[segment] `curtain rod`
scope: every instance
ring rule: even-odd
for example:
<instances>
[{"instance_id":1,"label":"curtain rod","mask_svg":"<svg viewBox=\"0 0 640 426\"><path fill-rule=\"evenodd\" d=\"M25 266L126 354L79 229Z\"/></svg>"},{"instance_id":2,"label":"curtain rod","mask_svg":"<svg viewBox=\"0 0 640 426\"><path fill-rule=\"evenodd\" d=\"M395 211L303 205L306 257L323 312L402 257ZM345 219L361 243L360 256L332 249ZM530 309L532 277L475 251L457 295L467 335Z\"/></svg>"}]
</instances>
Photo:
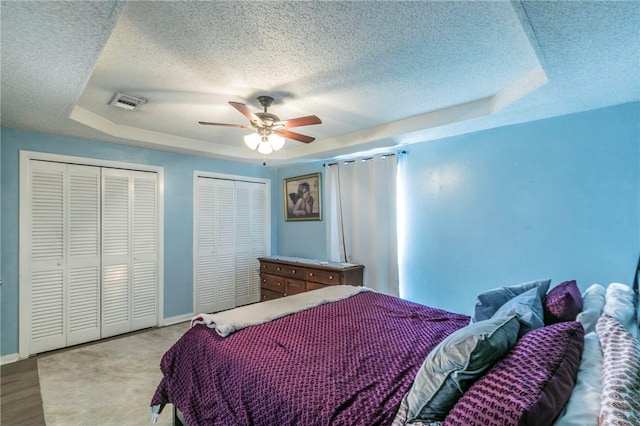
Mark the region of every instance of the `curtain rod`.
<instances>
[{"instance_id":1,"label":"curtain rod","mask_svg":"<svg viewBox=\"0 0 640 426\"><path fill-rule=\"evenodd\" d=\"M409 153L405 150L401 150L403 151L399 151L396 153L386 153L379 155L383 158L394 156L397 154L405 154ZM368 156L360 158L359 159L360 161L364 162L372 159L376 156ZM344 160L344 164L348 164L353 163L358 160L358 159L353 158L352 159L348 159ZM336 165L340 162L338 161L334 161L336 162L327 163L323 163L323 167Z\"/></svg>"}]
</instances>

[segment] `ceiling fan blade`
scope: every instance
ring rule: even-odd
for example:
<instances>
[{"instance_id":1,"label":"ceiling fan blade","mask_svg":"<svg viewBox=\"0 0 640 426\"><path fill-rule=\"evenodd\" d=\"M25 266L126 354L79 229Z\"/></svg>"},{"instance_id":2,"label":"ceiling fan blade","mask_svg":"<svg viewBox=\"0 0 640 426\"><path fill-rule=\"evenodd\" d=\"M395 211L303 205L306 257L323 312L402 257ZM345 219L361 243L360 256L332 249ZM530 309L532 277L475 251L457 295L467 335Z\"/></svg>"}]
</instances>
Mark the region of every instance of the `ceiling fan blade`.
<instances>
[{"instance_id":1,"label":"ceiling fan blade","mask_svg":"<svg viewBox=\"0 0 640 426\"><path fill-rule=\"evenodd\" d=\"M305 143L309 143L315 140L315 138L313 137L308 136L289 131L288 130L280 129L281 130L276 130L275 133L276 133L286 138L287 138L299 141Z\"/></svg>"},{"instance_id":2,"label":"ceiling fan blade","mask_svg":"<svg viewBox=\"0 0 640 426\"><path fill-rule=\"evenodd\" d=\"M284 120L273 124L276 125L283 125L284 128L288 128L320 124L322 123L319 117L315 115L311 115L309 116L301 117L288 120Z\"/></svg>"},{"instance_id":3,"label":"ceiling fan blade","mask_svg":"<svg viewBox=\"0 0 640 426\"><path fill-rule=\"evenodd\" d=\"M258 124L260 127L265 125L261 119L252 111L245 105L237 102L229 101L229 105L230 104L246 117L248 118L250 122Z\"/></svg>"},{"instance_id":4,"label":"ceiling fan blade","mask_svg":"<svg viewBox=\"0 0 640 426\"><path fill-rule=\"evenodd\" d=\"M253 127L245 125L231 124L220 123L208 122L199 121L199 124L204 125L222 126L240 128L248 129L253 130Z\"/></svg>"}]
</instances>

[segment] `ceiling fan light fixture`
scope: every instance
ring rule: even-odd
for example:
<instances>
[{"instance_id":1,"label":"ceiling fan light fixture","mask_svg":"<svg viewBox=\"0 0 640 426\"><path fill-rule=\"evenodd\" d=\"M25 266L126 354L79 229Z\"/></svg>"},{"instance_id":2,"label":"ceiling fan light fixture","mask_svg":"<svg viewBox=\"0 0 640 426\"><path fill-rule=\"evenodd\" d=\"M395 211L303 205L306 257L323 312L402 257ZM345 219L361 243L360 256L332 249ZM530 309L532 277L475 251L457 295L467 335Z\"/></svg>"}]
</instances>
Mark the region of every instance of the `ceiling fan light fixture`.
<instances>
[{"instance_id":1,"label":"ceiling fan light fixture","mask_svg":"<svg viewBox=\"0 0 640 426\"><path fill-rule=\"evenodd\" d=\"M273 152L273 149L271 145L268 141L264 141L266 142L260 142L257 149L259 153L264 154L269 154Z\"/></svg>"},{"instance_id":2,"label":"ceiling fan light fixture","mask_svg":"<svg viewBox=\"0 0 640 426\"><path fill-rule=\"evenodd\" d=\"M276 134L271 134L269 137L269 142L274 151L277 151L283 147L285 143L285 139L282 137Z\"/></svg>"},{"instance_id":3,"label":"ceiling fan light fixture","mask_svg":"<svg viewBox=\"0 0 640 426\"><path fill-rule=\"evenodd\" d=\"M261 137L256 133L251 133L251 134L244 136L244 141L245 143L250 149L255 150L261 142Z\"/></svg>"},{"instance_id":4,"label":"ceiling fan light fixture","mask_svg":"<svg viewBox=\"0 0 640 426\"><path fill-rule=\"evenodd\" d=\"M244 142L250 149L255 150L263 154L269 154L282 148L285 143L285 139L279 135L271 133L272 134L266 134L268 133L267 129L258 129L256 133L252 133L244 136Z\"/></svg>"}]
</instances>

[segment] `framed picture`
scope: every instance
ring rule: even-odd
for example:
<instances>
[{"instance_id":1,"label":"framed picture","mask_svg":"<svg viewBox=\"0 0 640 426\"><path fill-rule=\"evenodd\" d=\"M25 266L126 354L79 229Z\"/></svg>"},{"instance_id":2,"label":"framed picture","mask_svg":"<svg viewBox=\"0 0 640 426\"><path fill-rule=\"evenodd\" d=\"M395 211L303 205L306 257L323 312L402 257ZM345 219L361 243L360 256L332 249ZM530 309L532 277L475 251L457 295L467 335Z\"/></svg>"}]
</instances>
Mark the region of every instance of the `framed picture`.
<instances>
[{"instance_id":1,"label":"framed picture","mask_svg":"<svg viewBox=\"0 0 640 426\"><path fill-rule=\"evenodd\" d=\"M321 173L311 174L284 179L283 185L284 193L284 205L285 221L317 221L321 220Z\"/></svg>"}]
</instances>

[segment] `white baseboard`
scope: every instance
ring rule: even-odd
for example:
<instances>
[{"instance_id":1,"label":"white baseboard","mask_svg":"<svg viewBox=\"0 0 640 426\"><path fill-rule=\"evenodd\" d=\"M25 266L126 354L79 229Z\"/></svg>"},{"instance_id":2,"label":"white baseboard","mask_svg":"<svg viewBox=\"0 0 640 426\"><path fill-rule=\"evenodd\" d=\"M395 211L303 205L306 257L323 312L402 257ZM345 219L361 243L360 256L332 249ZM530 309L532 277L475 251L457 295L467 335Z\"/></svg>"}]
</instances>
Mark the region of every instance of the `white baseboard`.
<instances>
[{"instance_id":1,"label":"white baseboard","mask_svg":"<svg viewBox=\"0 0 640 426\"><path fill-rule=\"evenodd\" d=\"M176 324L183 322L190 321L196 314L190 313L191 314L186 314L178 316L163 319L160 326L168 326ZM0 356L0 365L9 364L20 360L19 353L15 353L11 354Z\"/></svg>"},{"instance_id":2,"label":"white baseboard","mask_svg":"<svg viewBox=\"0 0 640 426\"><path fill-rule=\"evenodd\" d=\"M196 315L192 313L188 313L190 314L186 314L163 319L161 323L161 326L168 326L176 324L183 322L190 321Z\"/></svg>"},{"instance_id":3,"label":"white baseboard","mask_svg":"<svg viewBox=\"0 0 640 426\"><path fill-rule=\"evenodd\" d=\"M0 357L0 365L3 365L15 362L19 360L19 356L18 353L13 353L15 354L10 354L4 355Z\"/></svg>"}]
</instances>

